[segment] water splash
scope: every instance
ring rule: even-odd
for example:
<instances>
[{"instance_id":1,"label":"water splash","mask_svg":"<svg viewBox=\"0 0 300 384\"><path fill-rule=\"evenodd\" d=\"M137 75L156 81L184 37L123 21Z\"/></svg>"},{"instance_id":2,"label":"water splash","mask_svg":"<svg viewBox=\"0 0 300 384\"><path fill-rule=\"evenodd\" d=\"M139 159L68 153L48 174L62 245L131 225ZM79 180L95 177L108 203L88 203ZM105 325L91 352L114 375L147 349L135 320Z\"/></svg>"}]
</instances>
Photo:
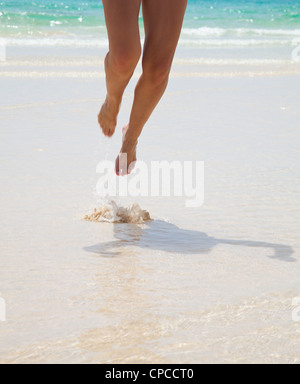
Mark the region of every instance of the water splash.
<instances>
[{"instance_id":1,"label":"water splash","mask_svg":"<svg viewBox=\"0 0 300 384\"><path fill-rule=\"evenodd\" d=\"M142 210L140 206L136 203L131 206L127 208L118 206L116 202L112 201L109 203L104 204L98 208L95 208L93 213L89 214L84 217L84 220L92 222L122 223L126 223L141 224L152 220L148 211Z\"/></svg>"}]
</instances>

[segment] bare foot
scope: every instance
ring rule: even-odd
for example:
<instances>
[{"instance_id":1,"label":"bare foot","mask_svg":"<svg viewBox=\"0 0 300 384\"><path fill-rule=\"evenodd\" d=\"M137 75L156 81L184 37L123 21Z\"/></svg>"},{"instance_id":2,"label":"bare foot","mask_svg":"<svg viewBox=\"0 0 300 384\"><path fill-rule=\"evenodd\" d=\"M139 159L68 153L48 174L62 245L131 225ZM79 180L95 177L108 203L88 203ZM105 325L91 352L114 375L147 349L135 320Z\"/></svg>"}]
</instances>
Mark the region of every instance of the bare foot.
<instances>
[{"instance_id":1,"label":"bare foot","mask_svg":"<svg viewBox=\"0 0 300 384\"><path fill-rule=\"evenodd\" d=\"M108 101L107 97L102 107L98 116L98 121L101 128L105 136L110 137L112 137L115 131L117 123L117 117L119 112L120 106L120 104L111 102Z\"/></svg>"},{"instance_id":2,"label":"bare foot","mask_svg":"<svg viewBox=\"0 0 300 384\"><path fill-rule=\"evenodd\" d=\"M123 144L119 155L116 160L116 174L119 176L125 176L130 174L133 170L135 166L137 159L136 154L137 142L138 141L134 140L133 141L126 137L127 129L128 131L128 126L123 127Z\"/></svg>"}]
</instances>

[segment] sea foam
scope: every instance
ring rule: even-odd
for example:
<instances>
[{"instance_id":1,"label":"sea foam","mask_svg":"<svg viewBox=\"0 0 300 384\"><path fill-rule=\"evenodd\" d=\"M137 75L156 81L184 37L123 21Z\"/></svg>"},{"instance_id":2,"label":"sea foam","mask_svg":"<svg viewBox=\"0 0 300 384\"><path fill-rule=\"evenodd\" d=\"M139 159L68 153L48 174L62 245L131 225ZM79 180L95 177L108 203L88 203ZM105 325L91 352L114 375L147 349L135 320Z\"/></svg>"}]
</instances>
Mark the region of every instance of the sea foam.
<instances>
[{"instance_id":1,"label":"sea foam","mask_svg":"<svg viewBox=\"0 0 300 384\"><path fill-rule=\"evenodd\" d=\"M183 35L203 37L221 37L226 35L231 37L236 36L240 37L259 36L276 36L280 37L282 36L286 37L287 36L300 36L300 29L273 29L271 28L267 29L259 28L220 28L216 27L212 28L208 27L202 27L198 28L183 28L182 33Z\"/></svg>"}]
</instances>

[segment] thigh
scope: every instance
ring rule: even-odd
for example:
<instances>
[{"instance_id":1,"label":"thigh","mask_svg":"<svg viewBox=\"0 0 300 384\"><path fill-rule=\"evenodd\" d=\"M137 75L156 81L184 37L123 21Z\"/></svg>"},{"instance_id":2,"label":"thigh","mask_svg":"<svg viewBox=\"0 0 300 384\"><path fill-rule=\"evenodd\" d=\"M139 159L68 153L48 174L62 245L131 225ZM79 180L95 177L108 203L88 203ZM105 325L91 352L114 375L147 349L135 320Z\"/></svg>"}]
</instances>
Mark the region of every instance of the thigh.
<instances>
[{"instance_id":1,"label":"thigh","mask_svg":"<svg viewBox=\"0 0 300 384\"><path fill-rule=\"evenodd\" d=\"M181 31L183 22L188 0L142 0L143 8L143 14L145 29L145 50L155 51L157 54L174 55L177 46Z\"/></svg>"},{"instance_id":2,"label":"thigh","mask_svg":"<svg viewBox=\"0 0 300 384\"><path fill-rule=\"evenodd\" d=\"M110 51L121 50L128 50L133 49L140 45L139 23L138 23L141 4L141 0L102 0L105 15L106 25L108 33Z\"/></svg>"}]
</instances>

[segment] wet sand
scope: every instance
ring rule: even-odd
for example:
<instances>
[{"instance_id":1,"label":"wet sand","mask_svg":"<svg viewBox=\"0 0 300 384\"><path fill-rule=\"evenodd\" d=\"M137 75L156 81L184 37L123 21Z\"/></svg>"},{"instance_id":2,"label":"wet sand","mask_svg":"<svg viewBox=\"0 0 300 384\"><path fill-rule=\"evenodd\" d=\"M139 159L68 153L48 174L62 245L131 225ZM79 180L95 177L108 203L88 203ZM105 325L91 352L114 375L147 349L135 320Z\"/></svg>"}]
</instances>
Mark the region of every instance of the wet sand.
<instances>
[{"instance_id":1,"label":"wet sand","mask_svg":"<svg viewBox=\"0 0 300 384\"><path fill-rule=\"evenodd\" d=\"M103 159L114 160L120 148L122 126L127 122L134 88L133 80L124 98L117 135L110 141L102 137L97 122L97 114L105 94L101 51L98 57L92 52L74 61L71 53L52 57L45 66L45 55L28 52L9 56L10 65L0 64L1 93L0 98L0 167L1 171L0 210L0 295L7 303L7 322L0 324L0 363L19 363L207 363L300 363L300 323L292 321L293 299L300 296L299 279L300 266L299 225L299 93L300 85L299 66L288 63L234 65L230 63L186 63L184 53L178 55L166 95L146 127L140 142L138 156L142 161L181 160L205 161L205 205L198 209L186 209L183 198L120 198L117 203L123 206L139 203L155 220L144 224L89 223L83 220L84 216L98 206L96 165Z\"/></svg>"}]
</instances>

